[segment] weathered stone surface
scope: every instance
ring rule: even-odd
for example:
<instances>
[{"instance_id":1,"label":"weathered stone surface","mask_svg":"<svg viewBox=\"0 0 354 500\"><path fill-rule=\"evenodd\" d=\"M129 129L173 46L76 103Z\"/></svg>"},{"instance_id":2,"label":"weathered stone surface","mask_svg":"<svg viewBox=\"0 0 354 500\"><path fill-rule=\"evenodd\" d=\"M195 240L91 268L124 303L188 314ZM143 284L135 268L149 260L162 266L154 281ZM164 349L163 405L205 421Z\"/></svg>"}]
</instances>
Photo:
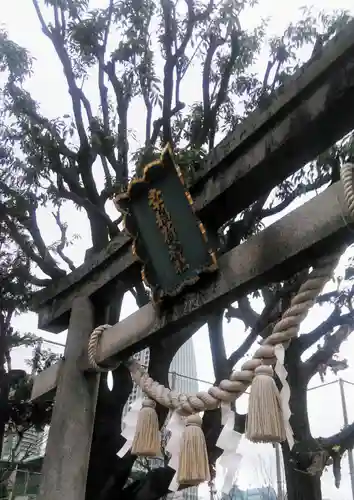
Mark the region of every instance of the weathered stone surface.
<instances>
[{"instance_id":1,"label":"weathered stone surface","mask_svg":"<svg viewBox=\"0 0 354 500\"><path fill-rule=\"evenodd\" d=\"M51 401L56 390L58 380L60 375L60 371L63 365L63 361L61 360L54 364L37 375L34 379L31 395L31 401L35 401L44 400Z\"/></svg>"},{"instance_id":2,"label":"weathered stone surface","mask_svg":"<svg viewBox=\"0 0 354 500\"><path fill-rule=\"evenodd\" d=\"M57 383L57 390L52 419L42 471L40 492L37 500L85 500L86 484L92 435L94 423L98 388L100 375L93 373L84 373L79 370L78 362L83 346L87 343L90 333L94 327L94 312L90 299L81 296L73 302L65 353L65 360L62 365Z\"/></svg>"},{"instance_id":3,"label":"weathered stone surface","mask_svg":"<svg viewBox=\"0 0 354 500\"><path fill-rule=\"evenodd\" d=\"M218 310L249 291L263 285L271 280L280 280L290 276L310 263L314 264L317 258L353 241L353 234L348 225L354 222L350 220L348 210L343 197L343 189L339 181L319 195L220 258L218 275L203 287L186 295L162 316L158 315L150 303L103 333L99 346L98 361L105 362L114 356L115 362L120 356L124 357L143 348L164 336L172 335L197 318L201 320L214 309ZM45 387L43 383L35 389L38 397L52 389L52 385ZM88 369L86 346L80 361L81 368Z\"/></svg>"},{"instance_id":4,"label":"weathered stone surface","mask_svg":"<svg viewBox=\"0 0 354 500\"><path fill-rule=\"evenodd\" d=\"M163 315L158 315L150 303L103 333L97 360L103 362L119 352L124 357L131 353L139 351L162 336L171 335L193 321L210 315L213 310L219 310L245 294L271 281L280 280L289 277L309 264L314 264L316 259L353 241L353 234L348 225L354 222L349 219L348 209L344 201L342 184L338 182L319 195L221 257L219 261L219 273L209 283L186 295Z\"/></svg>"}]
</instances>

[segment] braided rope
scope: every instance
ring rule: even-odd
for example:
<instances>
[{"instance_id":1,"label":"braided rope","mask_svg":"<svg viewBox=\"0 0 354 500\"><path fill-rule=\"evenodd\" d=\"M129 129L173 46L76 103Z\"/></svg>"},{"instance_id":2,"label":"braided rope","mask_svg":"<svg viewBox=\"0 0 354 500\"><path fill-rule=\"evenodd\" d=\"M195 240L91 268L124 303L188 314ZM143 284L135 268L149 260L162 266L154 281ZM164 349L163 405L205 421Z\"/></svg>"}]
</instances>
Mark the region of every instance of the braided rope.
<instances>
[{"instance_id":1,"label":"braided rope","mask_svg":"<svg viewBox=\"0 0 354 500\"><path fill-rule=\"evenodd\" d=\"M330 277L339 260L343 248L320 260L298 292L292 299L289 308L285 311L280 320L274 327L272 333L257 350L252 359L245 362L242 366L240 371L235 371L231 373L229 380L222 380L218 387L212 385L207 392L201 391L195 394L186 394L171 390L151 378L145 369L140 365L136 359L131 358L125 363L130 371L133 380L143 391L147 396L161 404L183 415L189 415L203 411L217 408L223 403L229 403L234 401L244 393L251 383L254 377L256 368L263 364L273 365L275 361L275 346L282 343L286 349L290 341L298 336L301 323L307 315L310 309L314 304L317 297ZM354 220L354 185L353 178L354 166L346 163L341 170L341 179L343 184L345 200L348 206L350 218ZM91 358L95 363L95 355L99 339L91 344L93 349ZM104 325L105 330L110 325Z\"/></svg>"},{"instance_id":2,"label":"braided rope","mask_svg":"<svg viewBox=\"0 0 354 500\"><path fill-rule=\"evenodd\" d=\"M340 171L341 175L341 180L343 185L345 202L346 202L351 219L354 218L354 164L348 163L342 166Z\"/></svg>"},{"instance_id":3,"label":"braided rope","mask_svg":"<svg viewBox=\"0 0 354 500\"><path fill-rule=\"evenodd\" d=\"M243 394L252 382L255 369L262 364L275 364L275 358L274 347L279 344L288 345L290 340L297 337L301 323L314 303L316 298L330 277L340 257L342 252L336 251L335 253L321 260L316 268L311 272L309 277L292 300L290 307L286 310L281 319L275 326L272 333L257 350L252 359L245 362L242 366L240 371L234 371L230 376L230 380L222 380L218 387L212 385L207 392L201 391L194 395L185 394L170 390L152 379L139 363L135 359L131 359L126 363L131 373L132 378L145 394L159 403L180 413L186 415L217 408L223 402L228 403L233 402Z\"/></svg>"},{"instance_id":4,"label":"braided rope","mask_svg":"<svg viewBox=\"0 0 354 500\"><path fill-rule=\"evenodd\" d=\"M101 325L95 328L91 334L89 339L88 348L88 360L91 368L98 372L105 372L114 371L121 363L120 361L113 366L102 366L98 364L96 360L97 356L97 351L100 338L105 330L111 328L111 325L105 324L106 325Z\"/></svg>"}]
</instances>

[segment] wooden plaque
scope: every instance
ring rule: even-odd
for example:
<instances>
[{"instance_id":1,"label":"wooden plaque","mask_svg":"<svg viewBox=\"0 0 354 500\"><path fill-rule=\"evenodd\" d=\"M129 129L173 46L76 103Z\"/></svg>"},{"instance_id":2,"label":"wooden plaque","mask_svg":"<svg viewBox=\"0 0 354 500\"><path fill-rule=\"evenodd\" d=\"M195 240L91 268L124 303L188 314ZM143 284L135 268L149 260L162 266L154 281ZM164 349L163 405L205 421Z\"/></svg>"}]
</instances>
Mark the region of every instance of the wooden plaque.
<instances>
[{"instance_id":1,"label":"wooden plaque","mask_svg":"<svg viewBox=\"0 0 354 500\"><path fill-rule=\"evenodd\" d=\"M185 188L182 174L174 161L171 149L167 144L162 153L160 159L149 164L145 167L143 177L134 179L130 183L126 192L115 196L114 200L118 209L123 211L124 215L125 228L133 238L133 251L143 264L142 273L144 281L152 292L152 299L154 303L160 303L165 297L172 297L180 294L185 287L196 283L203 273L217 271L217 263L215 255L208 243L206 232L202 223L198 220L193 208L193 204L190 194Z\"/></svg>"}]
</instances>

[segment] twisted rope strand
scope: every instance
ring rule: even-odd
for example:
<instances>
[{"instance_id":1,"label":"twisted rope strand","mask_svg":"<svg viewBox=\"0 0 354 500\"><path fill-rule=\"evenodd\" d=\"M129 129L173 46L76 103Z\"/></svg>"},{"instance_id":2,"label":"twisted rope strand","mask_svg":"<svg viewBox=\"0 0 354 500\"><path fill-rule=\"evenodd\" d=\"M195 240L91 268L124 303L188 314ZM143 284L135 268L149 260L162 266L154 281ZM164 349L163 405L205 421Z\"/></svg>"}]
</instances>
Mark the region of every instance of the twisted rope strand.
<instances>
[{"instance_id":1,"label":"twisted rope strand","mask_svg":"<svg viewBox=\"0 0 354 500\"><path fill-rule=\"evenodd\" d=\"M348 209L350 215L350 219L354 217L354 164L348 163L342 166L340 171L342 184L344 189L344 196Z\"/></svg>"},{"instance_id":2,"label":"twisted rope strand","mask_svg":"<svg viewBox=\"0 0 354 500\"><path fill-rule=\"evenodd\" d=\"M288 344L291 339L297 337L301 323L314 303L316 298L330 277L341 255L341 251L336 251L335 253L320 260L318 266L311 272L309 277L292 300L290 307L286 310L281 319L274 327L273 332L256 351L252 359L247 361L242 365L241 370L232 372L229 380L222 380L218 387L214 386L210 387L208 392L201 391L193 395L174 392L153 380L135 359L130 359L127 364L134 382L151 398L163 405L177 411L183 415L187 415L219 407L222 402L233 402L241 396L252 382L255 369L262 364L274 364L275 360L274 347L280 343Z\"/></svg>"},{"instance_id":3,"label":"twisted rope strand","mask_svg":"<svg viewBox=\"0 0 354 500\"><path fill-rule=\"evenodd\" d=\"M98 326L94 329L90 336L88 346L88 360L90 365L95 371L100 372L108 372L116 369L121 363L120 361L113 366L102 366L97 363L96 359L97 355L97 351L100 338L105 330L111 328L111 325L106 324Z\"/></svg>"},{"instance_id":4,"label":"twisted rope strand","mask_svg":"<svg viewBox=\"0 0 354 500\"><path fill-rule=\"evenodd\" d=\"M306 282L302 284L298 292L292 299L289 308L284 312L280 321L275 324L272 334L264 340L263 345L257 349L252 359L246 361L242 366L240 371L233 371L228 380L222 380L218 387L212 385L207 392L201 391L194 394L186 394L171 390L153 380L136 359L131 358L125 363L130 371L133 380L143 391L149 397L168 408L174 410L183 415L189 415L203 411L217 408L224 402L230 403L234 401L244 393L253 380L255 369L262 364L274 365L275 361L275 346L282 343L286 349L292 339L298 336L301 323L307 315L310 309L314 304L317 297L330 277L339 260L343 249L342 248L321 259L310 274ZM354 164L345 164L341 170L341 176L344 192L344 197L348 207L350 218L354 220ZM89 346L89 358L92 368L102 370L95 361L100 334L95 333L100 328L107 329L109 324L95 329L90 339Z\"/></svg>"}]
</instances>

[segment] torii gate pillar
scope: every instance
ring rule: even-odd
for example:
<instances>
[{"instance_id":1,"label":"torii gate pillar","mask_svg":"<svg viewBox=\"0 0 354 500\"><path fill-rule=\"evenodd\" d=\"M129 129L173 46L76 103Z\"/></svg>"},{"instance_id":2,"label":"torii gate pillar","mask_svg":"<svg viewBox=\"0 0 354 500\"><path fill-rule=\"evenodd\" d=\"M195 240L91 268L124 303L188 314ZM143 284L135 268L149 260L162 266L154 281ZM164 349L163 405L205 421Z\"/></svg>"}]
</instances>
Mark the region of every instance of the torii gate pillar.
<instances>
[{"instance_id":1,"label":"torii gate pillar","mask_svg":"<svg viewBox=\"0 0 354 500\"><path fill-rule=\"evenodd\" d=\"M64 356L65 360L60 371L52 419L42 473L42 480L38 500L85 500L86 487L91 445L94 423L100 375L95 373L84 373L79 368L79 359L82 354L83 347L87 342L90 334L94 327L94 310L90 299L86 297L79 297L73 301Z\"/></svg>"}]
</instances>

